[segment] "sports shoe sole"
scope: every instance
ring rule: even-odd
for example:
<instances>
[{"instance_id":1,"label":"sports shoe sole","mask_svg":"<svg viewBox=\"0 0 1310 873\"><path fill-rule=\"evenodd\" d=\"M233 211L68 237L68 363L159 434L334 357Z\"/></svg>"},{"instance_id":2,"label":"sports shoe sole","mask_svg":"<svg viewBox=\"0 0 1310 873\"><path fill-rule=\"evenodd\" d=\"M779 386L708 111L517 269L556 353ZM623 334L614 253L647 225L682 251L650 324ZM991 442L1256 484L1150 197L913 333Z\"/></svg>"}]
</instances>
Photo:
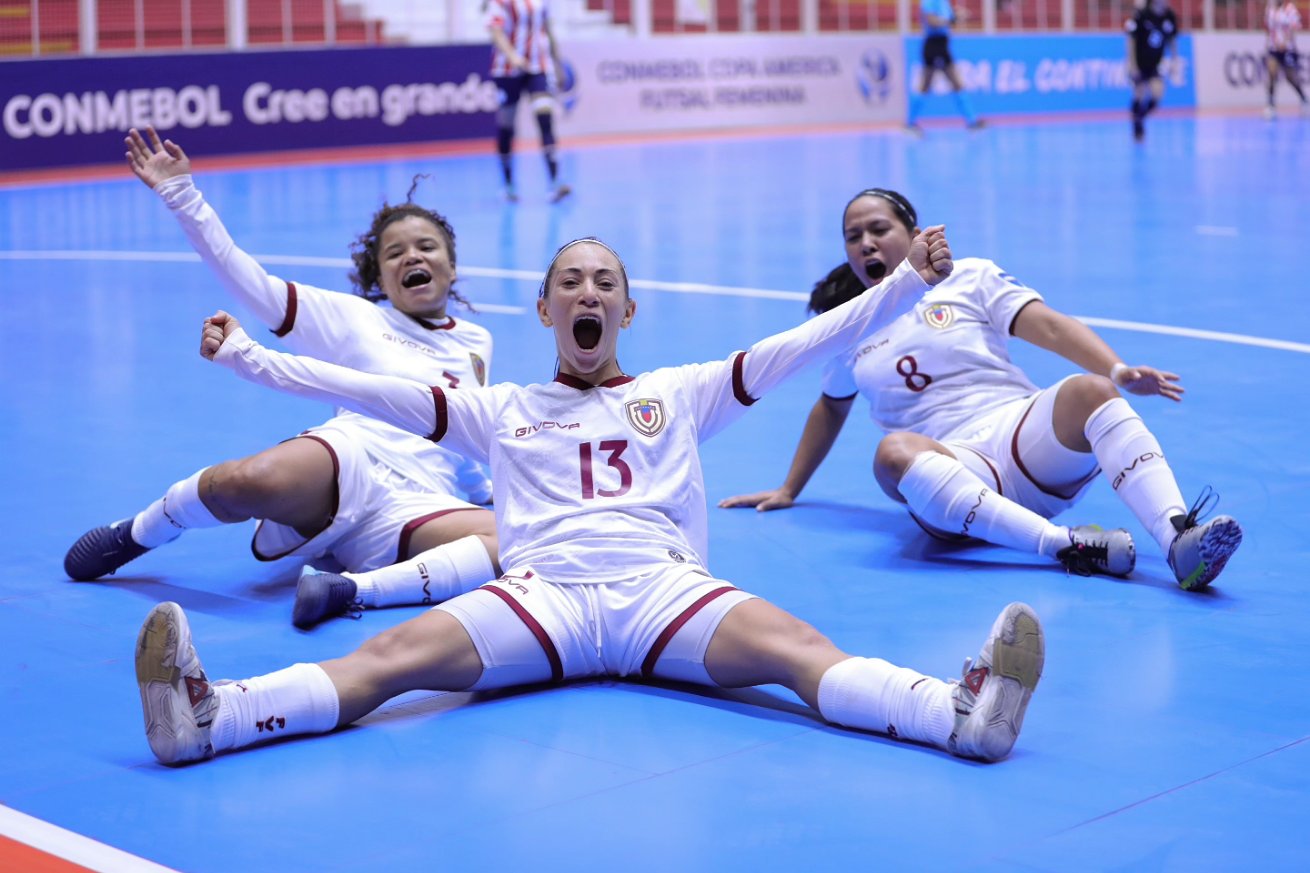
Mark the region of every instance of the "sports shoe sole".
<instances>
[{"instance_id":1,"label":"sports shoe sole","mask_svg":"<svg viewBox=\"0 0 1310 873\"><path fill-rule=\"evenodd\" d=\"M189 624L179 604L168 602L154 607L141 628L136 645L135 664L136 676L141 697L147 739L153 753L163 763L176 763L195 758L187 753L185 735L195 728L187 723L193 711L186 679L179 664L181 660L197 660L194 651L179 654L179 641L190 638ZM212 747L203 757L213 756Z\"/></svg>"},{"instance_id":2,"label":"sports shoe sole","mask_svg":"<svg viewBox=\"0 0 1310 873\"><path fill-rule=\"evenodd\" d=\"M1214 519L1202 537L1198 547L1201 563L1191 576L1178 582L1184 590L1197 591L1206 588L1224 569L1229 559L1242 542L1243 534L1240 524L1234 519L1226 516Z\"/></svg>"},{"instance_id":3,"label":"sports shoe sole","mask_svg":"<svg viewBox=\"0 0 1310 873\"><path fill-rule=\"evenodd\" d=\"M1042 674L1045 653L1044 634L1035 612L1027 604L1015 602L1009 605L996 620L991 631L991 675L970 716L981 726L971 742L966 740L959 744L972 747L964 755L987 761L1000 760L1009 754L1021 730L1029 702ZM1007 723L1013 731L997 729Z\"/></svg>"}]
</instances>

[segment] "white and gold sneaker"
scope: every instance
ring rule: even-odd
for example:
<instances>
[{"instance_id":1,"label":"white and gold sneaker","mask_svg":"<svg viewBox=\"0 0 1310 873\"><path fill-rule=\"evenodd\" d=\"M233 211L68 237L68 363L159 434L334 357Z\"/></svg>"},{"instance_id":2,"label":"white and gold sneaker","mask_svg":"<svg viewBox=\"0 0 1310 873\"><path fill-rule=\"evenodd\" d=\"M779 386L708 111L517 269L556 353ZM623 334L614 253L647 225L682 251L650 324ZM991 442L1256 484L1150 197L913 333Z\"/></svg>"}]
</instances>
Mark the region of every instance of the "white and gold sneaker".
<instances>
[{"instance_id":1,"label":"white and gold sneaker","mask_svg":"<svg viewBox=\"0 0 1310 873\"><path fill-rule=\"evenodd\" d=\"M145 620L138 637L135 660L136 673L143 708L146 734L151 750L162 763L171 764L208 759L214 756L210 728L218 707L218 701L193 646L186 616L178 603L166 602L155 606Z\"/></svg>"},{"instance_id":2,"label":"white and gold sneaker","mask_svg":"<svg viewBox=\"0 0 1310 873\"><path fill-rule=\"evenodd\" d=\"M947 744L948 751L957 756L995 762L1009 754L1019 734L1030 698L1041 676L1044 663L1044 635L1036 614L1027 604L1016 602L1007 606L997 618L977 658L966 659L963 676L951 691L955 714L955 724Z\"/></svg>"}]
</instances>

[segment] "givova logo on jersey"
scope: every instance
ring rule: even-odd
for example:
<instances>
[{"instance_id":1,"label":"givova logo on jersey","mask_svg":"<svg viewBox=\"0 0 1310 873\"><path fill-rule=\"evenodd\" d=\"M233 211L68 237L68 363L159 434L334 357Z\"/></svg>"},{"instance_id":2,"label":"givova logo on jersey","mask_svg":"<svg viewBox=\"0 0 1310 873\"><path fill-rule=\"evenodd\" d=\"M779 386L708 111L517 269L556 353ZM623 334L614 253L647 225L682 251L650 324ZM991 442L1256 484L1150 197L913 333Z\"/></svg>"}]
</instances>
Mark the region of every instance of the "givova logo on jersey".
<instances>
[{"instance_id":1,"label":"givova logo on jersey","mask_svg":"<svg viewBox=\"0 0 1310 873\"><path fill-rule=\"evenodd\" d=\"M948 304L940 303L929 306L924 312L924 320L928 326L937 329L944 329L955 322L955 313L953 307Z\"/></svg>"},{"instance_id":2,"label":"givova logo on jersey","mask_svg":"<svg viewBox=\"0 0 1310 873\"><path fill-rule=\"evenodd\" d=\"M661 400L652 398L642 398L627 402L625 408L627 419L634 429L645 436L652 437L661 432L667 423L667 417L665 409Z\"/></svg>"}]
</instances>

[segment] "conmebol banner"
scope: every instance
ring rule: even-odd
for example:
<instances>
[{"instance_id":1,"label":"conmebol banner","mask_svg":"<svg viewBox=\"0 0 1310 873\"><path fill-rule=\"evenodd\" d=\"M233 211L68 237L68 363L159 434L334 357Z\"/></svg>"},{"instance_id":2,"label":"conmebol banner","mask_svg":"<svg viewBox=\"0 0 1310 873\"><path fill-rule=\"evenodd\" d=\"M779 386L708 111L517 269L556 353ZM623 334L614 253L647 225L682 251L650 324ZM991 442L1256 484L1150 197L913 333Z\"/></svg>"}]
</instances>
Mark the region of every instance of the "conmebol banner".
<instances>
[{"instance_id":1,"label":"conmebol banner","mask_svg":"<svg viewBox=\"0 0 1310 873\"><path fill-rule=\"evenodd\" d=\"M121 141L128 128L153 125L165 136L178 129L186 133L178 138L194 153L227 153L491 137L498 95L487 75L489 47L462 45L33 60L0 63L0 171L108 162L122 150Z\"/></svg>"},{"instance_id":2,"label":"conmebol banner","mask_svg":"<svg viewBox=\"0 0 1310 873\"><path fill-rule=\"evenodd\" d=\"M809 37L798 35L730 35L648 40L614 39L572 42L564 47L575 85L562 100L566 111L562 126L566 134L591 134L699 130L717 128L898 121L905 116L905 96L901 40L895 35L858 34Z\"/></svg>"}]
</instances>

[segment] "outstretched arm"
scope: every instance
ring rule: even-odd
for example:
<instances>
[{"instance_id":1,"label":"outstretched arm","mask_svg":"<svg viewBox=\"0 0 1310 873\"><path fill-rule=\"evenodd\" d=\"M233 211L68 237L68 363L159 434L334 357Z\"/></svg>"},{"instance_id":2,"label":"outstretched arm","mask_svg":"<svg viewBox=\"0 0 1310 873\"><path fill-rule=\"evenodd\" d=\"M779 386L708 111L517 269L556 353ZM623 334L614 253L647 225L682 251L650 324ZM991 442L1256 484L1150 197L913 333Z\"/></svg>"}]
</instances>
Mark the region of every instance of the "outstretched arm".
<instances>
[{"instance_id":1,"label":"outstretched arm","mask_svg":"<svg viewBox=\"0 0 1310 873\"><path fill-rule=\"evenodd\" d=\"M912 241L905 261L880 283L857 297L790 330L767 338L753 345L744 356L741 386L749 397L758 398L789 376L813 361L833 357L871 331L888 324L911 309L929 287L943 280L953 269L952 255L942 226L934 226L920 232Z\"/></svg>"},{"instance_id":2,"label":"outstretched arm","mask_svg":"<svg viewBox=\"0 0 1310 873\"><path fill-rule=\"evenodd\" d=\"M784 484L772 490L726 498L719 503L720 508L755 507L759 512L790 507L828 454L842 428L855 398L837 399L822 394L810 413Z\"/></svg>"},{"instance_id":3,"label":"outstretched arm","mask_svg":"<svg viewBox=\"0 0 1310 873\"><path fill-rule=\"evenodd\" d=\"M287 284L271 276L250 256L236 245L214 211L193 183L190 160L182 148L170 140L162 140L152 127L147 127L145 136L133 128L125 139L127 165L141 181L155 190L174 214L192 246L235 298L269 327L275 329L284 322L287 303Z\"/></svg>"},{"instance_id":4,"label":"outstretched arm","mask_svg":"<svg viewBox=\"0 0 1310 873\"><path fill-rule=\"evenodd\" d=\"M267 349L246 335L234 317L221 310L204 321L200 352L202 356L231 369L244 379L293 395L331 403L383 421L410 432L435 440L441 439L447 431L446 396L439 390L421 383L399 377L372 374L302 356L295 356Z\"/></svg>"},{"instance_id":5,"label":"outstretched arm","mask_svg":"<svg viewBox=\"0 0 1310 873\"><path fill-rule=\"evenodd\" d=\"M1034 301L1023 308L1013 323L1013 335L1066 358L1091 373L1107 376L1119 387L1138 395L1158 395L1179 402L1184 390L1178 383L1179 375L1143 365L1129 367L1123 363L1110 346L1085 324L1052 308L1040 301Z\"/></svg>"}]
</instances>

